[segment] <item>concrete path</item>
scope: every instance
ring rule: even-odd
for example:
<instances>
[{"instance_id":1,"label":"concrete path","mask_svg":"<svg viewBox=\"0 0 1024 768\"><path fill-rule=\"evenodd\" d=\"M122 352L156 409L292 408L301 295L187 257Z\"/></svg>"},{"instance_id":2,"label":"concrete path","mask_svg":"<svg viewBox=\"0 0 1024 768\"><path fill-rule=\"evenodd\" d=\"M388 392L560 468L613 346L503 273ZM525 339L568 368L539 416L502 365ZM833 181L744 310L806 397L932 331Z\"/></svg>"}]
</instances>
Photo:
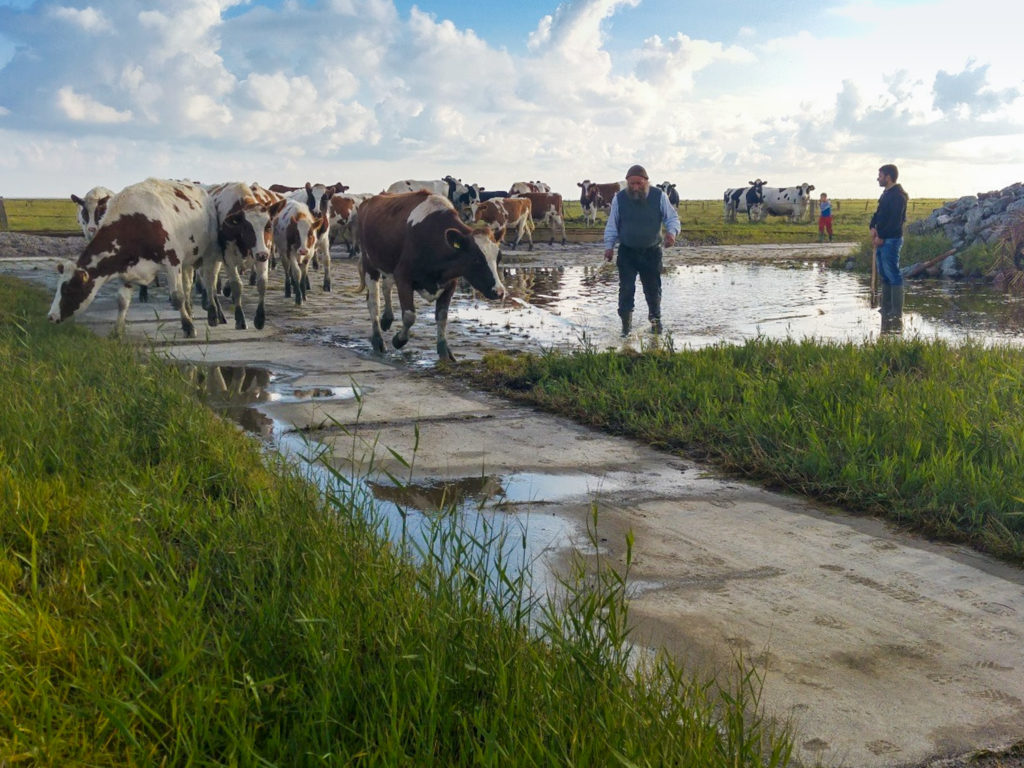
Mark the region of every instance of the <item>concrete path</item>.
<instances>
[{"instance_id":1,"label":"concrete path","mask_svg":"<svg viewBox=\"0 0 1024 768\"><path fill-rule=\"evenodd\" d=\"M360 398L292 399L260 403L260 411L330 447L339 467L374 454L377 467L392 469L414 487L436 488L440 481L505 500L502 509L529 517L530 525L551 531L550 560L556 567L569 544L591 552L584 530L595 502L599 510L599 534L605 555L622 561L627 530L635 536L631 608L637 642L676 653L695 673L733 673L737 656L755 664L764 675L764 703L770 713L794 723L798 758L805 764L870 767L928 765L981 748L999 749L1024 740L1024 572L960 547L937 545L890 530L886 525L717 476L715 472L626 439L617 438L474 391L419 366L368 354L366 309L362 299L344 293L356 281L349 261L336 264L335 294L325 295L315 286L308 304L299 309L271 289L266 330L235 331L232 325L200 330L201 341L182 341L177 318L158 289L149 305L132 305L129 333L176 358L206 364L255 366L290 372L293 388L355 387ZM106 333L116 312L112 292L97 301L78 321ZM53 284L45 264L0 260L0 270ZM413 342L433 348L430 312L423 311ZM1022 765L1018 758L1006 756L970 765ZM412 471L398 464L389 449L414 460ZM468 337L452 345L457 354L469 344ZM963 758L942 765L967 765Z\"/></svg>"}]
</instances>

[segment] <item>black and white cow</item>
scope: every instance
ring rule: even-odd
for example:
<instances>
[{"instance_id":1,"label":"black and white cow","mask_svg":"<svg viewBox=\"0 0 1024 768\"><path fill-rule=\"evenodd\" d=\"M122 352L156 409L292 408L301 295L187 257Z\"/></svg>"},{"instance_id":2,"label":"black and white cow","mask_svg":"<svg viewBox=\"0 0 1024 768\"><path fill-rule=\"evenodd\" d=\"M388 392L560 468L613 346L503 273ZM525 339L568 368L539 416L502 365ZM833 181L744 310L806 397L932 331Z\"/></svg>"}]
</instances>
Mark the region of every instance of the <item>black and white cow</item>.
<instances>
[{"instance_id":1,"label":"black and white cow","mask_svg":"<svg viewBox=\"0 0 1024 768\"><path fill-rule=\"evenodd\" d=\"M596 222L598 211L609 213L613 197L621 190L626 188L627 184L625 180L607 183L596 183L587 179L576 184L581 188L580 200L585 226L593 226Z\"/></svg>"},{"instance_id":2,"label":"black and white cow","mask_svg":"<svg viewBox=\"0 0 1024 768\"><path fill-rule=\"evenodd\" d=\"M191 286L196 265L202 265L204 284L213 285L220 254L216 208L208 192L196 184L151 178L123 189L109 200L103 220L77 260L62 262L58 267L60 279L48 316L51 322L59 323L87 309L105 282L115 278L123 282L118 294L117 333L123 333L134 285L148 285L160 270L165 272L171 292L172 305L179 309L184 335L190 338L197 335L191 314ZM208 323L215 326L222 316L215 292L209 291Z\"/></svg>"},{"instance_id":3,"label":"black and white cow","mask_svg":"<svg viewBox=\"0 0 1024 768\"><path fill-rule=\"evenodd\" d=\"M103 217L109 200L114 194L111 190L103 186L96 186L89 190L83 198L71 193L70 198L77 206L77 218L87 243L94 236Z\"/></svg>"},{"instance_id":4,"label":"black and white cow","mask_svg":"<svg viewBox=\"0 0 1024 768\"><path fill-rule=\"evenodd\" d=\"M253 322L257 329L263 329L265 322L265 297L269 260L273 244L272 227L274 218L285 206L286 200L282 198L266 202L259 200L251 187L241 182L218 184L208 189L217 209L218 226L218 241L222 251L222 259L228 278L236 329L246 329L246 321L242 305L241 271L247 267L255 272L258 295L258 302Z\"/></svg>"},{"instance_id":5,"label":"black and white cow","mask_svg":"<svg viewBox=\"0 0 1024 768\"><path fill-rule=\"evenodd\" d=\"M679 206L680 198L676 188L676 184L666 181L665 181L657 185L667 197L670 203L674 207Z\"/></svg>"},{"instance_id":6,"label":"black and white cow","mask_svg":"<svg viewBox=\"0 0 1024 768\"><path fill-rule=\"evenodd\" d=\"M746 212L749 221L758 221L762 217L761 208L764 196L764 186L767 182L758 178L757 180L748 182L748 186L744 187L727 189L723 196L725 222L736 222L737 212Z\"/></svg>"},{"instance_id":7,"label":"black and white cow","mask_svg":"<svg viewBox=\"0 0 1024 768\"><path fill-rule=\"evenodd\" d=\"M435 302L436 348L440 360L454 360L446 338L448 310L459 277L465 277L474 288L490 299L502 298L506 292L498 272L499 245L489 227L472 228L464 223L447 197L422 191L410 193L378 195L363 203L358 214L359 238L362 250L360 266L360 289L368 287L367 302L372 324L371 343L377 352L384 352L383 330L389 329L394 319L391 297L392 284L397 288L403 326L391 339L395 349L405 346L416 318L414 295L417 291L424 299ZM384 309L381 313L381 289L384 293Z\"/></svg>"},{"instance_id":8,"label":"black and white cow","mask_svg":"<svg viewBox=\"0 0 1024 768\"><path fill-rule=\"evenodd\" d=\"M424 191L444 196L452 203L464 221L468 222L474 219L483 188L476 184L465 184L460 180L449 175L439 180L404 180L395 182L386 189L387 194L398 194L419 191Z\"/></svg>"},{"instance_id":9,"label":"black and white cow","mask_svg":"<svg viewBox=\"0 0 1024 768\"><path fill-rule=\"evenodd\" d=\"M803 183L797 186L783 188L767 187L763 189L762 219L767 214L778 216L788 216L792 222L801 221L810 209L810 192L816 188L813 184Z\"/></svg>"}]
</instances>

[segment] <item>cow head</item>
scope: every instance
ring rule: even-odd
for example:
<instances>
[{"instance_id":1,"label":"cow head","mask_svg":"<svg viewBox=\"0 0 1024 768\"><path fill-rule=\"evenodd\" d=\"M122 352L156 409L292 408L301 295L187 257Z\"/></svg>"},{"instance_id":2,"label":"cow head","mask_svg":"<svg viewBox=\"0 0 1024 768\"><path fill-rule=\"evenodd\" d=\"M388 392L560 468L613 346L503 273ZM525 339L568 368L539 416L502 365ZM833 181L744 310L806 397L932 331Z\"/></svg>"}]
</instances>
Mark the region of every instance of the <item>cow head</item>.
<instances>
[{"instance_id":1,"label":"cow head","mask_svg":"<svg viewBox=\"0 0 1024 768\"><path fill-rule=\"evenodd\" d=\"M286 201L280 200L268 206L255 203L234 211L224 218L219 229L219 238L222 248L229 242L233 242L244 257L254 258L258 262L268 261L272 245L272 224L274 218L284 206Z\"/></svg>"},{"instance_id":2,"label":"cow head","mask_svg":"<svg viewBox=\"0 0 1024 768\"><path fill-rule=\"evenodd\" d=\"M505 297L506 291L498 273L498 264L500 259L499 246L491 229L485 226L467 232L454 227L446 229L444 235L445 241L451 250L453 274L464 276L475 289L479 291L488 299L497 299Z\"/></svg>"},{"instance_id":3,"label":"cow head","mask_svg":"<svg viewBox=\"0 0 1024 768\"><path fill-rule=\"evenodd\" d=\"M105 213L108 202L113 195L112 191L102 186L98 186L88 191L83 199L72 193L69 198L77 204L77 219L87 243L94 236Z\"/></svg>"},{"instance_id":4,"label":"cow head","mask_svg":"<svg viewBox=\"0 0 1024 768\"><path fill-rule=\"evenodd\" d=\"M87 269L79 267L75 262L68 260L57 263L57 270L59 278L55 295L48 314L49 321L53 323L60 323L86 308L96 296L101 281L94 279Z\"/></svg>"},{"instance_id":5,"label":"cow head","mask_svg":"<svg viewBox=\"0 0 1024 768\"><path fill-rule=\"evenodd\" d=\"M307 182L305 186L306 194L306 203L311 212L316 216L326 216L328 212L330 200L334 193L334 187L329 187L321 183L313 184Z\"/></svg>"},{"instance_id":6,"label":"cow head","mask_svg":"<svg viewBox=\"0 0 1024 768\"><path fill-rule=\"evenodd\" d=\"M576 184L581 188L581 204L585 206L588 204L589 193L592 188L592 182L588 179L585 180Z\"/></svg>"}]
</instances>

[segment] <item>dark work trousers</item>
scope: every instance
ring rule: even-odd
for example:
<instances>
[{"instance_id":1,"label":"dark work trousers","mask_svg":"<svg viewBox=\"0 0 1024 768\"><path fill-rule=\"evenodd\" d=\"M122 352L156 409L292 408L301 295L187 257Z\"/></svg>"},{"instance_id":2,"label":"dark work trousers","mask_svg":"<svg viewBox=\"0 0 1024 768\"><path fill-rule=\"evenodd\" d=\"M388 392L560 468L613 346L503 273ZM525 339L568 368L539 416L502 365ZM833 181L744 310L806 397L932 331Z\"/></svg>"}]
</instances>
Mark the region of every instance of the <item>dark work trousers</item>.
<instances>
[{"instance_id":1,"label":"dark work trousers","mask_svg":"<svg viewBox=\"0 0 1024 768\"><path fill-rule=\"evenodd\" d=\"M621 317L633 311L636 279L639 275L644 294L648 307L650 320L660 319L662 251L660 244L645 248L633 248L620 244L618 252L617 263L619 278L618 312Z\"/></svg>"}]
</instances>

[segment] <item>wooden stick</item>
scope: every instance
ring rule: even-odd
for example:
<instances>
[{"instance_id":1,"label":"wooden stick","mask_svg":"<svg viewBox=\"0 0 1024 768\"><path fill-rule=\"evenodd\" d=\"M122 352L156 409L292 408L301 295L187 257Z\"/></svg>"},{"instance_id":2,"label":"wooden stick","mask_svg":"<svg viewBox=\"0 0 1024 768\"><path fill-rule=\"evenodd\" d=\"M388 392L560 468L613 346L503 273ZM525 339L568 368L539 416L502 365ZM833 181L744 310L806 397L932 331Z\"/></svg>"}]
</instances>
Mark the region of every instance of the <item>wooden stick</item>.
<instances>
[{"instance_id":1,"label":"wooden stick","mask_svg":"<svg viewBox=\"0 0 1024 768\"><path fill-rule=\"evenodd\" d=\"M935 257L924 262L920 262L913 265L902 275L906 278L914 277L930 268L936 264L944 260L949 256L956 252L957 248L952 248L947 251Z\"/></svg>"},{"instance_id":2,"label":"wooden stick","mask_svg":"<svg viewBox=\"0 0 1024 768\"><path fill-rule=\"evenodd\" d=\"M877 247L873 246L871 258L871 273L870 296L870 307L874 308L878 307L877 284Z\"/></svg>"}]
</instances>

